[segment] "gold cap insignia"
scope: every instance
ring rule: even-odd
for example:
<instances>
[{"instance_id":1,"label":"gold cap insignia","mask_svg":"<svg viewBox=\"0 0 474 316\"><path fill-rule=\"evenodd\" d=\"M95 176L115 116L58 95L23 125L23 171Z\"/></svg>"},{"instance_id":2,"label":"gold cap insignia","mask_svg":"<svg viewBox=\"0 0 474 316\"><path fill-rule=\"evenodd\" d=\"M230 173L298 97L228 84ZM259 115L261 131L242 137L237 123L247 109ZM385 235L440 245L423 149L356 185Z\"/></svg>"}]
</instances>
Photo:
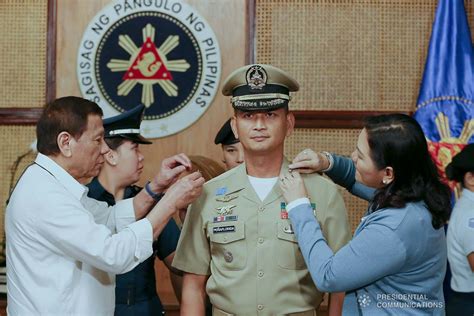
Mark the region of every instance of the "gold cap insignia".
<instances>
[{"instance_id":1,"label":"gold cap insignia","mask_svg":"<svg viewBox=\"0 0 474 316\"><path fill-rule=\"evenodd\" d=\"M266 85L267 81L267 74L265 70L262 66L258 65L253 65L255 66L250 67L247 72L246 75L246 79L247 85L251 88L249 89L256 90L254 89L261 90Z\"/></svg>"}]
</instances>

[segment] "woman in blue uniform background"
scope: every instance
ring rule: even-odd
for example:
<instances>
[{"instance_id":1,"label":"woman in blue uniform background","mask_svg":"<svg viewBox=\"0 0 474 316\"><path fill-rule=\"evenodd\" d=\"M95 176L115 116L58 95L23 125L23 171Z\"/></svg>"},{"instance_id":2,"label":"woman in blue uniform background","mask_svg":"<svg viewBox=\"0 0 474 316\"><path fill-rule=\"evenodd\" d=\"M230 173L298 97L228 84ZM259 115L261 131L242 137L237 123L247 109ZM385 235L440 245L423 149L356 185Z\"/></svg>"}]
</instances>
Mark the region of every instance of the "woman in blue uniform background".
<instances>
[{"instance_id":1,"label":"woman in blue uniform background","mask_svg":"<svg viewBox=\"0 0 474 316\"><path fill-rule=\"evenodd\" d=\"M139 179L142 171L144 158L139 148L139 144L152 144L140 134L140 125L144 110L144 106L139 106L127 112L104 120L105 141L111 150L105 155L105 162L98 176L88 185L89 189L88 196L101 201L104 201L113 206L117 201L135 196L142 188L134 185ZM159 315L164 314L161 302L156 292L154 264L155 254L171 270L170 277L178 299L181 291L181 278L178 271L174 270L171 265L179 238L180 230L172 218L165 227L153 245L154 255L139 265L130 272L116 276L116 302L115 315ZM146 187L148 193L156 199L160 198Z\"/></svg>"},{"instance_id":2,"label":"woman in blue uniform background","mask_svg":"<svg viewBox=\"0 0 474 316\"><path fill-rule=\"evenodd\" d=\"M328 154L316 154L308 149L300 153L289 167L304 172L325 171L334 168L331 178L348 189L351 193L371 201L369 208L356 231L351 242L334 254L328 247L306 197L306 190L297 171L284 175L281 180L281 187L285 198L289 203L287 207L291 221L305 260L317 287L324 291L332 292L347 291L343 311L343 315L444 315L444 303L442 287L446 266L446 244L443 227L450 211L449 190L440 180L428 152L427 144L420 126L413 118L399 113L370 118L359 136L356 150L352 155L352 160Z\"/></svg>"},{"instance_id":3,"label":"woman in blue uniform background","mask_svg":"<svg viewBox=\"0 0 474 316\"><path fill-rule=\"evenodd\" d=\"M462 316L466 315L470 316L474 315L474 144L468 144L460 153L455 156L450 164L446 168L446 174L449 179L458 182L462 185L462 193L455 205L449 221L447 236L447 242L448 258L452 274L451 283L452 294L447 300L447 316Z\"/></svg>"}]
</instances>

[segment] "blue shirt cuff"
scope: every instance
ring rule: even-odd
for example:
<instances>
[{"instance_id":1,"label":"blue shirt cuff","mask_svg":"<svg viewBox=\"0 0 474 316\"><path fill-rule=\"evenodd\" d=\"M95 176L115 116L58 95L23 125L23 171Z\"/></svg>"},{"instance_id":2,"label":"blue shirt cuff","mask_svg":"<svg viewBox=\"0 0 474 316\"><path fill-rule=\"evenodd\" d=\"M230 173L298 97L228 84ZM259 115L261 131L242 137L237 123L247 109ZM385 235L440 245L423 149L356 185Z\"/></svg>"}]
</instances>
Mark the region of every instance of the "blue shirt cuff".
<instances>
[{"instance_id":1,"label":"blue shirt cuff","mask_svg":"<svg viewBox=\"0 0 474 316\"><path fill-rule=\"evenodd\" d=\"M287 212L289 212L296 207L299 206L303 204L309 204L310 206L310 201L308 198L304 197L303 198L299 198L289 203L288 204L286 207Z\"/></svg>"}]
</instances>

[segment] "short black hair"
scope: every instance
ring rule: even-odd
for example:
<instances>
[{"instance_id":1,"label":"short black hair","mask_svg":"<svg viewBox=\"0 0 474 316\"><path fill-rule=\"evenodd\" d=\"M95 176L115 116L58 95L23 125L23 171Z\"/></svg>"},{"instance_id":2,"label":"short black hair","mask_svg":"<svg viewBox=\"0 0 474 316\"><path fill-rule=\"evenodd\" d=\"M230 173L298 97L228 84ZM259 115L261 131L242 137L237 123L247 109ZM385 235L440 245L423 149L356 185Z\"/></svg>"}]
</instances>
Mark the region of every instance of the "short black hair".
<instances>
[{"instance_id":1,"label":"short black hair","mask_svg":"<svg viewBox=\"0 0 474 316\"><path fill-rule=\"evenodd\" d=\"M104 140L107 145L111 150L115 150L123 144L127 139L122 137L116 137L110 138L106 137L108 138L104 138Z\"/></svg>"},{"instance_id":2,"label":"short black hair","mask_svg":"<svg viewBox=\"0 0 474 316\"><path fill-rule=\"evenodd\" d=\"M37 151L45 155L57 155L60 151L57 142L58 135L63 132L67 132L75 138L79 138L87 128L88 118L91 115L103 116L103 110L95 103L80 97L70 96L66 96L55 100L45 106L36 127L37 145Z\"/></svg>"},{"instance_id":3,"label":"short black hair","mask_svg":"<svg viewBox=\"0 0 474 316\"><path fill-rule=\"evenodd\" d=\"M463 148L461 152L454 156L452 160L448 165L445 170L447 178L455 181L460 183L464 186L464 177L467 172L474 172L474 144L469 144Z\"/></svg>"}]
</instances>

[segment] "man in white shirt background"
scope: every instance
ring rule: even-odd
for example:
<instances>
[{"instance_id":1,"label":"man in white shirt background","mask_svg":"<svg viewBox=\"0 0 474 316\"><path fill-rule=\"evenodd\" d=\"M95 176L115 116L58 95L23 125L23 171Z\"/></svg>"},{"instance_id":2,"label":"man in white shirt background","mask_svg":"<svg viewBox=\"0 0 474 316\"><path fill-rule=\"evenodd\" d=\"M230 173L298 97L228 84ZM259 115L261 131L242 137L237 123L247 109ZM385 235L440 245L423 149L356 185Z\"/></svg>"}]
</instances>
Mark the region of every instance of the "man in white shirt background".
<instances>
[{"instance_id":1,"label":"man in white shirt background","mask_svg":"<svg viewBox=\"0 0 474 316\"><path fill-rule=\"evenodd\" d=\"M13 315L37 314L60 315L112 315L114 311L115 274L127 272L152 255L152 243L175 212L185 207L199 196L204 180L198 171L176 181L180 173L191 166L189 159L183 153L163 160L160 171L135 198L121 201L112 207L87 197L87 190L84 184L92 177L97 175L103 163L103 155L109 150L103 139L102 111L96 103L77 97L64 97L56 100L46 106L37 125L38 155L34 163L25 170L12 193L7 207L5 219L7 268L8 314ZM161 195L166 189L166 195Z\"/></svg>"}]
</instances>

